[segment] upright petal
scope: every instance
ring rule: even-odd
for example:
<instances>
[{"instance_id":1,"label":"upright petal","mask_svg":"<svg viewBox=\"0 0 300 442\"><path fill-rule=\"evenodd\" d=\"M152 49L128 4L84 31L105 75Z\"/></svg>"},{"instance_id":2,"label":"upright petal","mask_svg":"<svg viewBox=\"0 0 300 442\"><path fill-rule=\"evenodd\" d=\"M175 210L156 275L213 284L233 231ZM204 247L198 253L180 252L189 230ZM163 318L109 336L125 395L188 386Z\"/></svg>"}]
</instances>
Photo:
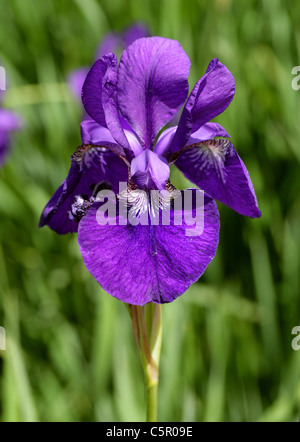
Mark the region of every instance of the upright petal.
<instances>
[{"instance_id":1,"label":"upright petal","mask_svg":"<svg viewBox=\"0 0 300 442\"><path fill-rule=\"evenodd\" d=\"M226 66L220 63L218 59L215 59L210 62L205 75L197 84L197 98L194 104L192 113L193 115L193 132L205 123L208 122L223 112L228 106L234 97L235 91L235 82L233 76Z\"/></svg>"},{"instance_id":2,"label":"upright petal","mask_svg":"<svg viewBox=\"0 0 300 442\"><path fill-rule=\"evenodd\" d=\"M137 39L123 54L120 61L118 80L118 101L121 112L140 138L143 148L151 148L158 131L170 120L186 99L188 92L188 79L190 60L177 41L167 39L159 37Z\"/></svg>"},{"instance_id":3,"label":"upright petal","mask_svg":"<svg viewBox=\"0 0 300 442\"><path fill-rule=\"evenodd\" d=\"M191 189L193 198L191 206L185 210L197 220L197 211L201 212L202 229L198 231L196 227L197 234L189 236L191 225L186 222L182 209L179 209L182 223L178 224L178 219L175 213L176 201L170 211L170 225L159 225L125 224L119 213L116 220L107 216L108 223L116 221L116 225L109 224L103 225L99 220L98 209L102 208L100 202L94 203L80 222L78 234L79 247L85 264L87 268L93 276L108 293L122 301L136 305L143 305L149 302L162 303L169 303L185 292L202 274L215 255L218 243L219 225L219 215L215 202L196 189ZM180 192L178 197L182 203L181 197L184 192Z\"/></svg>"},{"instance_id":4,"label":"upright petal","mask_svg":"<svg viewBox=\"0 0 300 442\"><path fill-rule=\"evenodd\" d=\"M102 99L103 79L108 68L114 60L115 56L114 54L108 54L97 60L89 71L84 82L82 90L82 101L86 111L94 120L102 126L106 127L105 114L103 108Z\"/></svg>"},{"instance_id":5,"label":"upright petal","mask_svg":"<svg viewBox=\"0 0 300 442\"><path fill-rule=\"evenodd\" d=\"M118 62L115 55L112 57L110 65L108 66L105 74L103 80L102 102L107 126L115 140L115 141L125 149L130 149L130 146L126 137L121 123L117 101L117 86Z\"/></svg>"},{"instance_id":6,"label":"upright petal","mask_svg":"<svg viewBox=\"0 0 300 442\"><path fill-rule=\"evenodd\" d=\"M228 140L210 140L190 147L181 154L175 164L183 172L186 177L214 198L227 205L242 215L253 217L259 217L261 213L258 207L257 199L255 193L249 174L243 162L236 151L232 143Z\"/></svg>"},{"instance_id":7,"label":"upright petal","mask_svg":"<svg viewBox=\"0 0 300 442\"><path fill-rule=\"evenodd\" d=\"M235 92L235 84L233 76L227 68L221 63L217 59L213 59L209 65L205 75L197 82L186 102L179 122L177 131L173 139L171 149L174 152L185 146L192 133L199 129L201 126L220 114L225 110L232 100Z\"/></svg>"}]
</instances>

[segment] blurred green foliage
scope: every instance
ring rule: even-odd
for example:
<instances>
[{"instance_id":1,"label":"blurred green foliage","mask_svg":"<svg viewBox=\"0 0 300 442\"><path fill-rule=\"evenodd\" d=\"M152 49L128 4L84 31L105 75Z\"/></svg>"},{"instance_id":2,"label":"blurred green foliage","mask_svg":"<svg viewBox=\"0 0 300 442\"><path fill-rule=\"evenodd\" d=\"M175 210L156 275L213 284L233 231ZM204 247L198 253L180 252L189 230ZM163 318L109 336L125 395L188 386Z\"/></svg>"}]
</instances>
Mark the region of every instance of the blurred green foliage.
<instances>
[{"instance_id":1,"label":"blurred green foliage","mask_svg":"<svg viewBox=\"0 0 300 442\"><path fill-rule=\"evenodd\" d=\"M122 303L104 293L85 268L78 250L76 235L59 236L47 228L37 229L39 217L45 204L67 174L70 156L80 142L79 126L82 110L67 88L66 78L71 69L92 64L99 40L110 30L122 30L138 20L149 26L151 33L179 40L192 61L190 86L204 73L210 58L218 57L232 72L236 80L236 96L229 108L217 119L229 132L252 177L262 213L261 220L246 219L220 204L221 222L220 243L216 257L200 280L175 302L163 306L164 329L159 394L159 417L161 421L297 421L300 414L300 353L291 349L292 328L300 324L299 266L300 262L300 171L300 92L292 89L292 67L300 64L300 8L298 0L202 0L42 0L0 0L0 62L6 69L10 85L3 105L22 115L26 123L24 130L16 134L10 159L0 173L0 325L6 328L6 351L0 351L0 421L142 421L146 417L141 366L135 346L128 314ZM183 188L188 184L178 173L173 172L173 183Z\"/></svg>"}]
</instances>

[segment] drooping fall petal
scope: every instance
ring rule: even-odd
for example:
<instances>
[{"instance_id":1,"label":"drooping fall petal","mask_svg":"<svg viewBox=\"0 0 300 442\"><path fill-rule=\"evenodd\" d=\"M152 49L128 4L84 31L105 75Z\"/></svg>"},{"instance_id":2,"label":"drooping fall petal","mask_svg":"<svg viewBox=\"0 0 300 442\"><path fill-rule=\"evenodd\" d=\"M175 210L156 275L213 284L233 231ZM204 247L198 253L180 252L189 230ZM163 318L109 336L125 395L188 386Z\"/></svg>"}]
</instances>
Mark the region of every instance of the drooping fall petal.
<instances>
[{"instance_id":1,"label":"drooping fall petal","mask_svg":"<svg viewBox=\"0 0 300 442\"><path fill-rule=\"evenodd\" d=\"M152 225L132 225L118 213L116 218L109 215L105 218L107 223L111 222L117 225L102 225L97 214L101 206L100 202L94 203L79 223L78 240L81 252L85 265L93 276L108 293L124 302L137 305L143 305L149 302L164 303L170 302L185 292L202 274L215 255L218 243L219 225L219 215L215 202L200 191L195 189L189 189L192 193L192 206L183 212L180 207L176 213L175 207L177 198L184 202L183 192L180 192L170 210L170 225ZM199 221L200 225L193 225L187 220L188 215ZM115 201L111 201L112 209Z\"/></svg>"},{"instance_id":2,"label":"drooping fall petal","mask_svg":"<svg viewBox=\"0 0 300 442\"><path fill-rule=\"evenodd\" d=\"M237 153L232 143L228 140L210 140L206 142L202 142L197 145L190 147L181 154L176 162L177 167L182 171L187 178L202 189L212 197L227 205L242 215L253 217L259 217L261 213L258 207L257 199L255 193L249 174L243 162Z\"/></svg>"}]
</instances>

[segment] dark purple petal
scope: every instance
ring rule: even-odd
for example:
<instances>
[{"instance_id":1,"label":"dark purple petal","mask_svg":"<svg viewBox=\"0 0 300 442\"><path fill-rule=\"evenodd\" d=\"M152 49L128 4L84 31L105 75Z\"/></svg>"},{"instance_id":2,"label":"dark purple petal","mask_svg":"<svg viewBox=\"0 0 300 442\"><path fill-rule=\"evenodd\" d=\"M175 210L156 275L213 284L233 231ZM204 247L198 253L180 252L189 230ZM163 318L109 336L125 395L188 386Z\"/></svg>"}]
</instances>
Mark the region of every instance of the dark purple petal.
<instances>
[{"instance_id":1,"label":"dark purple petal","mask_svg":"<svg viewBox=\"0 0 300 442\"><path fill-rule=\"evenodd\" d=\"M175 152L185 146L192 133L198 130L201 126L220 114L225 110L232 100L235 92L235 84L233 76L227 68L221 63L217 59L213 59L209 65L205 75L197 82L188 99L183 109L181 117L178 125L178 129L173 139L171 150Z\"/></svg>"},{"instance_id":2,"label":"dark purple petal","mask_svg":"<svg viewBox=\"0 0 300 442\"><path fill-rule=\"evenodd\" d=\"M127 182L128 178L128 169L122 160L110 150L104 148L80 149L71 157L71 167L67 178L55 193L46 206L41 217L39 227L47 225L58 233L63 234L77 231L78 223L70 219L68 215L76 196L83 194L90 198L99 183L104 181L108 183L116 193L119 191L119 181Z\"/></svg>"},{"instance_id":3,"label":"dark purple petal","mask_svg":"<svg viewBox=\"0 0 300 442\"><path fill-rule=\"evenodd\" d=\"M82 90L83 85L88 72L88 68L79 68L69 73L68 77L67 78L67 82L70 88L70 89L76 99L81 100Z\"/></svg>"},{"instance_id":4,"label":"dark purple petal","mask_svg":"<svg viewBox=\"0 0 300 442\"><path fill-rule=\"evenodd\" d=\"M170 169L167 161L164 157L160 156L150 150L146 150L132 160L131 165L131 175L133 182L137 185L139 189L151 189L155 188L160 190L166 188L166 183L169 178L170 173Z\"/></svg>"},{"instance_id":5,"label":"dark purple petal","mask_svg":"<svg viewBox=\"0 0 300 442\"><path fill-rule=\"evenodd\" d=\"M193 112L193 132L205 123L208 122L223 112L228 106L234 97L235 91L235 82L233 76L226 66L220 63L218 59L214 59L210 63L204 77L198 83L198 90L197 99L194 105Z\"/></svg>"},{"instance_id":6,"label":"dark purple petal","mask_svg":"<svg viewBox=\"0 0 300 442\"><path fill-rule=\"evenodd\" d=\"M94 120L102 126L106 127L105 114L103 108L102 99L103 79L108 68L111 64L115 58L115 54L110 54L102 57L101 59L97 60L89 71L85 80L82 90L82 101L86 111Z\"/></svg>"},{"instance_id":7,"label":"dark purple petal","mask_svg":"<svg viewBox=\"0 0 300 442\"><path fill-rule=\"evenodd\" d=\"M67 178L56 191L45 207L40 218L39 227L44 227L42 226L47 225L59 234L64 234L74 232L76 232L78 228L78 224L70 219L67 212L70 211L76 195L83 193L81 188L83 187L85 191L87 186L83 182L83 186L78 186L81 177L80 170L80 165L74 160L72 160L70 170ZM92 193L89 188L90 195Z\"/></svg>"},{"instance_id":8,"label":"dark purple petal","mask_svg":"<svg viewBox=\"0 0 300 442\"><path fill-rule=\"evenodd\" d=\"M85 264L89 271L98 282L108 293L124 302L136 305L143 305L149 302L162 303L169 303L185 292L191 284L198 280L215 255L218 243L219 227L219 215L215 202L208 196L203 197L203 193L192 188L193 204L188 213L196 218L196 210L202 213L203 231L193 227L183 220L182 225L175 225L174 218L178 219L175 211L171 209L170 225L130 225L121 225L127 220L118 215L116 225L100 225L98 211L103 203L98 202L94 203L80 222L78 234L79 247ZM196 202L197 193L201 202ZM106 219L114 222L113 216ZM115 204L112 197L111 208ZM183 218L182 209L179 217ZM180 197L184 193L179 191Z\"/></svg>"},{"instance_id":9,"label":"dark purple petal","mask_svg":"<svg viewBox=\"0 0 300 442\"><path fill-rule=\"evenodd\" d=\"M105 117L106 122L107 126L115 140L115 141L125 149L130 149L130 146L126 137L121 123L120 118L117 101L117 86L118 62L115 54L111 61L111 63L108 67L103 80L102 101Z\"/></svg>"},{"instance_id":10,"label":"dark purple petal","mask_svg":"<svg viewBox=\"0 0 300 442\"><path fill-rule=\"evenodd\" d=\"M214 198L227 205L242 215L253 217L258 217L262 214L259 209L254 189L247 170L243 162L237 153L232 143L228 140L211 140L189 148L181 154L176 162L177 167L183 172L186 177Z\"/></svg>"},{"instance_id":11,"label":"dark purple petal","mask_svg":"<svg viewBox=\"0 0 300 442\"><path fill-rule=\"evenodd\" d=\"M190 65L189 59L177 41L157 37L138 39L124 51L120 61L118 80L118 99L120 110L140 139L144 148L151 148L158 131L169 121L186 99L188 92L188 77Z\"/></svg>"}]
</instances>

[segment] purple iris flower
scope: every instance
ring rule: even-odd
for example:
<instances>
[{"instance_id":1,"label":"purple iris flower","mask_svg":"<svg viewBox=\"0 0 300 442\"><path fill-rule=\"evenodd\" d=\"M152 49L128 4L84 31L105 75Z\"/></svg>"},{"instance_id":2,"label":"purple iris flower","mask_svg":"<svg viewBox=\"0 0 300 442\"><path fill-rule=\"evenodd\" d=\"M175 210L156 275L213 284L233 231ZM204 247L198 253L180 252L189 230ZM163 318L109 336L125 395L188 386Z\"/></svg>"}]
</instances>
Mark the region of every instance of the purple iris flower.
<instances>
[{"instance_id":1,"label":"purple iris flower","mask_svg":"<svg viewBox=\"0 0 300 442\"><path fill-rule=\"evenodd\" d=\"M100 58L106 54L113 52L119 51L121 52L136 40L140 38L149 36L149 31L146 26L140 23L136 23L122 32L111 32L106 35L99 46L96 53L96 59ZM83 84L87 74L90 69L86 67L83 67L72 71L69 75L67 80L70 88L74 96L79 100L81 100L81 93Z\"/></svg>"},{"instance_id":2,"label":"purple iris flower","mask_svg":"<svg viewBox=\"0 0 300 442\"><path fill-rule=\"evenodd\" d=\"M131 304L143 305L149 302L162 303L170 302L185 292L190 285L199 279L215 255L219 237L219 214L214 198L229 206L242 215L260 217L256 196L248 172L223 127L209 121L225 110L232 100L235 90L234 78L228 69L216 58L210 62L205 74L196 84L189 96L188 78L190 66L189 58L177 41L159 37L138 39L124 51L119 64L115 55L111 53L100 58L89 71L83 87L82 98L85 109L92 119L81 123L82 144L73 155L68 176L46 206L41 217L40 226L47 224L58 233L78 232L79 247L86 267L103 288L114 297ZM173 163L194 183L203 190L192 189L191 203L186 210L194 220L200 200L203 214L203 225L200 234L186 235L189 225L182 206L176 206L177 198L185 198L184 191L176 190L169 181L170 167ZM126 198L138 218L146 212L149 219L154 204L158 204L162 212L170 215L170 224L165 224L162 217L156 222L132 224L124 221L120 203L125 194L118 189L120 181L127 184ZM98 199L95 192L104 188L109 189L107 201L116 194L119 205L115 213L116 223L99 223L99 213L104 201ZM178 126L165 128L184 103ZM146 197L152 191L160 192L158 203ZM177 222L179 213L181 222Z\"/></svg>"},{"instance_id":3,"label":"purple iris flower","mask_svg":"<svg viewBox=\"0 0 300 442\"><path fill-rule=\"evenodd\" d=\"M0 107L0 168L5 161L10 149L11 141L11 132L18 130L22 124L20 117L8 110ZM2 92L0 92L0 106L2 101Z\"/></svg>"}]
</instances>

